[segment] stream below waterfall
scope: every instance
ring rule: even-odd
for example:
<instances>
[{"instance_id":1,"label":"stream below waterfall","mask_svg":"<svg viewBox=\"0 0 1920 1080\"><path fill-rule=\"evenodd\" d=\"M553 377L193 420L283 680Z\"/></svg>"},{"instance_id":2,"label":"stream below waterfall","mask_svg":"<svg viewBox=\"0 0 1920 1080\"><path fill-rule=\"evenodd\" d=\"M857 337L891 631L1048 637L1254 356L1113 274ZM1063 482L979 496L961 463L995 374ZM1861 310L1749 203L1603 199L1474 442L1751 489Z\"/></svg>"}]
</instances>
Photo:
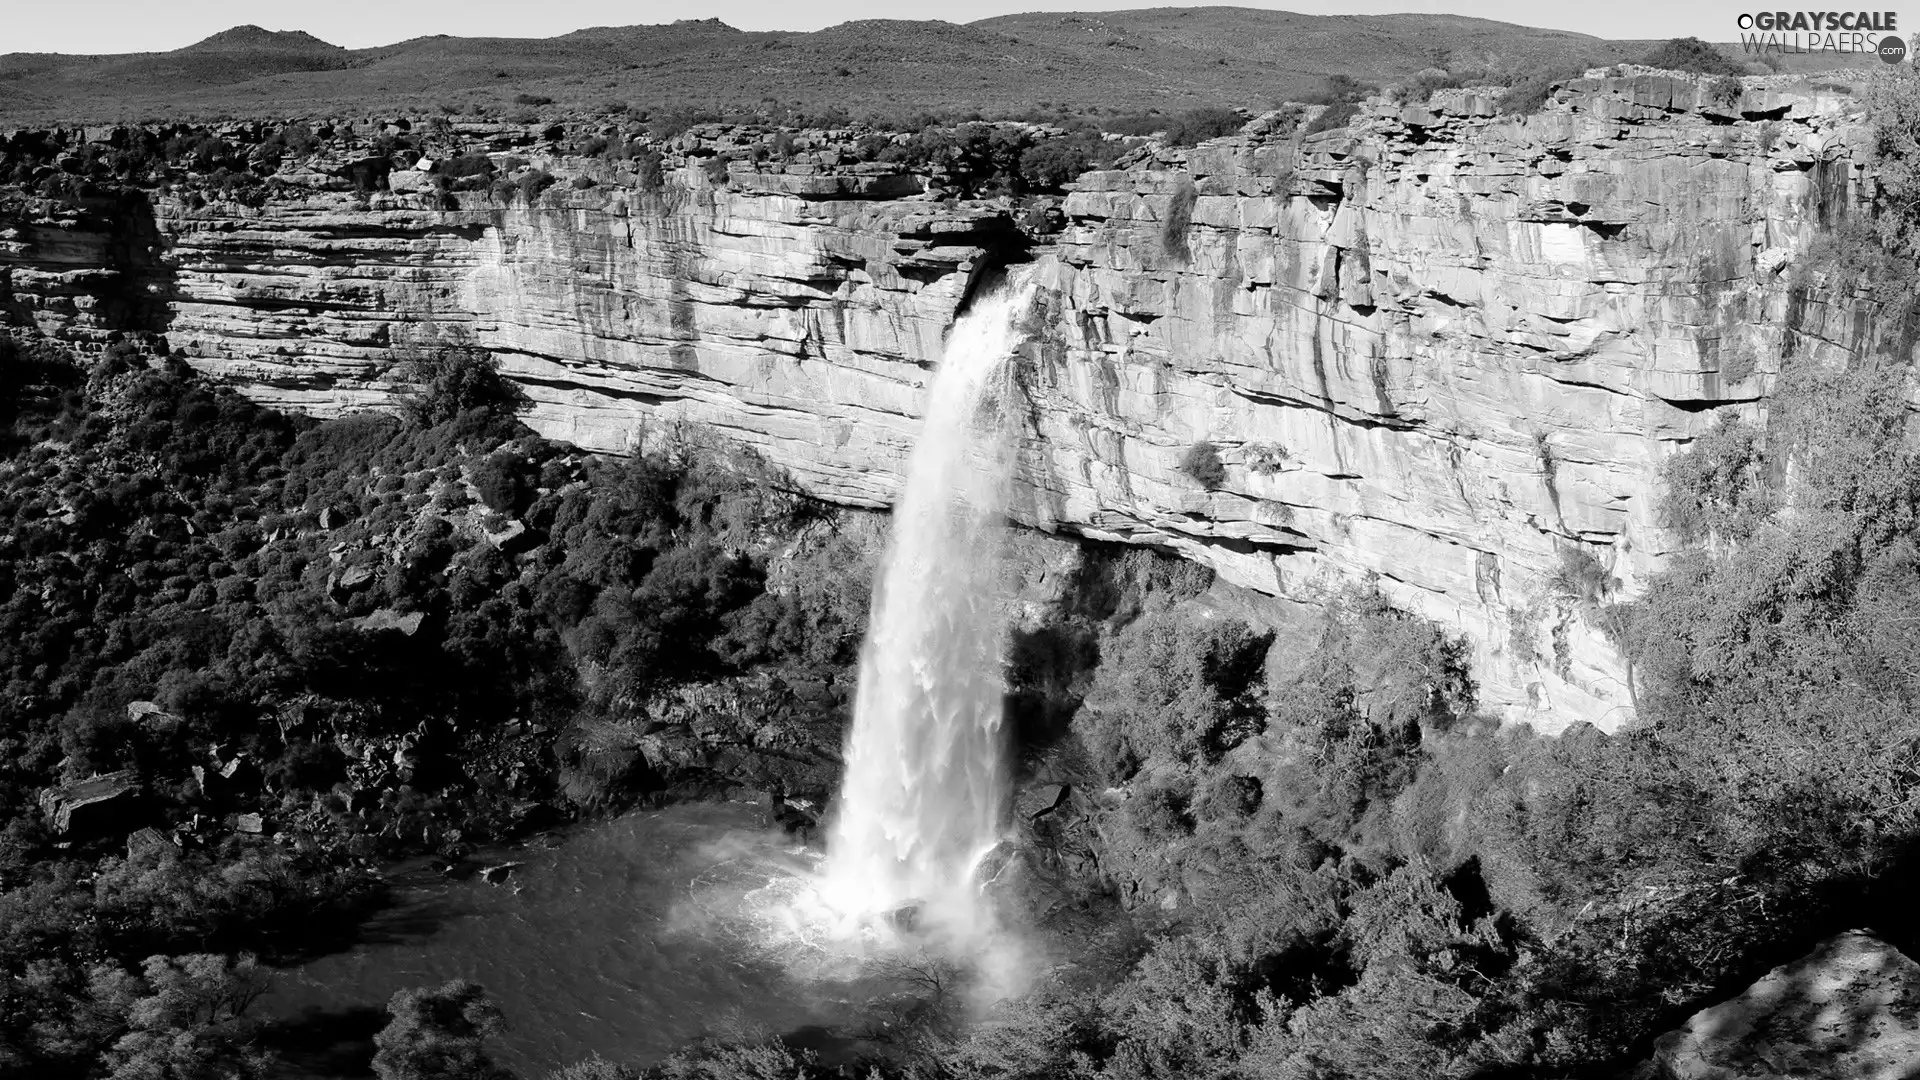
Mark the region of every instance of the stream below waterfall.
<instances>
[{"instance_id":1,"label":"stream below waterfall","mask_svg":"<svg viewBox=\"0 0 1920 1080\"><path fill-rule=\"evenodd\" d=\"M289 1062L289 1078L365 1076L387 1001L397 991L462 978L481 984L504 1012L509 1027L493 1045L497 1059L529 1080L595 1053L615 1061L647 1065L697 1039L783 1036L799 1046L822 1041L826 1029L847 1030L861 1018L866 1003L892 989L885 979L810 976L803 971L807 942L768 937L754 918L771 882L798 879L811 865L796 841L762 826L753 810L737 805L687 805L639 812L536 840L523 849L489 852L482 862L520 862L501 885L474 876L452 881L422 864L397 869L391 877L395 902L366 925L357 945L279 973L254 1009L273 1024L269 1040Z\"/></svg>"}]
</instances>

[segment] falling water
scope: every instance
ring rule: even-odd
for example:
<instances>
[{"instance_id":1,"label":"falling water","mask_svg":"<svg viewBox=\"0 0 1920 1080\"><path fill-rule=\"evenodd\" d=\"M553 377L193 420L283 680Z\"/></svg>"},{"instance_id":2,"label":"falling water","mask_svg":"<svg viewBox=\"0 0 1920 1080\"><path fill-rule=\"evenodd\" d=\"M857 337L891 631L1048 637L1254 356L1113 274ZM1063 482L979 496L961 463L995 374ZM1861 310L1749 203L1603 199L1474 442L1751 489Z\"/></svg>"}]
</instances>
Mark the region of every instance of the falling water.
<instances>
[{"instance_id":1,"label":"falling water","mask_svg":"<svg viewBox=\"0 0 1920 1080\"><path fill-rule=\"evenodd\" d=\"M820 882L822 898L836 912L854 922L911 908L918 926L960 941L975 940L990 927L973 872L999 838L1009 780L1003 747L1001 661L1004 626L997 590L1010 466L1009 445L998 394L1012 352L1019 301L1011 288L983 297L956 323L930 387L924 428L912 454L863 650L846 770Z\"/></svg>"}]
</instances>

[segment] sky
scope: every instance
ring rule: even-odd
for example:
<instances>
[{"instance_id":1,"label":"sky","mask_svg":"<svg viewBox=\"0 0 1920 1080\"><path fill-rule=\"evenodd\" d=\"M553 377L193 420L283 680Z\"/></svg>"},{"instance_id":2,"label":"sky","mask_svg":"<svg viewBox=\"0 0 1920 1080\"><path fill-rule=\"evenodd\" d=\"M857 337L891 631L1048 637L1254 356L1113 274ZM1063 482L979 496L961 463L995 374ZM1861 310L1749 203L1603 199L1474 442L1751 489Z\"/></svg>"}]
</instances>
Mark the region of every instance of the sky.
<instances>
[{"instance_id":1,"label":"sky","mask_svg":"<svg viewBox=\"0 0 1920 1080\"><path fill-rule=\"evenodd\" d=\"M957 23L1028 10L1093 11L1170 5L1063 0L953 0L936 5L884 0L626 0L319 0L307 3L263 3L259 0L5 0L0 3L0 52L94 53L163 51L184 46L228 27L251 23L275 30L303 30L337 45L360 49L432 34L467 36L548 37L591 26L658 24L685 18L714 18L748 30L812 30L860 18L938 19ZM1735 0L1620 0L1579 3L1553 0L1296 0L1264 4L1244 0L1239 6L1271 8L1313 14L1387 14L1412 11L1453 13L1608 37L1640 39L1694 36L1720 41L1737 40L1736 15L1761 5Z\"/></svg>"}]
</instances>

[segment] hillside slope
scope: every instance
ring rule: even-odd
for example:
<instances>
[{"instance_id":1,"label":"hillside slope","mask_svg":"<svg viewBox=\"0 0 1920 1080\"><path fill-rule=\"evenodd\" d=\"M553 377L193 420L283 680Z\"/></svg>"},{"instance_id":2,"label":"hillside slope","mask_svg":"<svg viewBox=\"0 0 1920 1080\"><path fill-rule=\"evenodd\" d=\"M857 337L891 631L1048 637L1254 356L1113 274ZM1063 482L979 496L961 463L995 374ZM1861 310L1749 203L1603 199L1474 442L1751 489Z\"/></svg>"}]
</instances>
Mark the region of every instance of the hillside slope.
<instances>
[{"instance_id":1,"label":"hillside slope","mask_svg":"<svg viewBox=\"0 0 1920 1080\"><path fill-rule=\"evenodd\" d=\"M554 108L600 107L618 101L636 106L757 107L776 100L810 113L837 106L855 114L945 109L1005 114L1043 108L1134 110L1213 104L1261 107L1317 89L1334 72L1380 82L1401 78L1437 63L1502 70L1581 59L1604 63L1644 53L1647 42L1618 41L1447 15L1318 16L1218 6L1083 14L1041 13L1000 17L964 26L940 21L866 20L806 33L742 31L715 20L685 20L666 25L592 28L546 39L426 37L370 49L346 50L301 33L238 27L173 52L108 56L0 55L0 124L25 126L126 120L345 114L406 110L447 112L512 111L518 98L550 98Z\"/></svg>"}]
</instances>

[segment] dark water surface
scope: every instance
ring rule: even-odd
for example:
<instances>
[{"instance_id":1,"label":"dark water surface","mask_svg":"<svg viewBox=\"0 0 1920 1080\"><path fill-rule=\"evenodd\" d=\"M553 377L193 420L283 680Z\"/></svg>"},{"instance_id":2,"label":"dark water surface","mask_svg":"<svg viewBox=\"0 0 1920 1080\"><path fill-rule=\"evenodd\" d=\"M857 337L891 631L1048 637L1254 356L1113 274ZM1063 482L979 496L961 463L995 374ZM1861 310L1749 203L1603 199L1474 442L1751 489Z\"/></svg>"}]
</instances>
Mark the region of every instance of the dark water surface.
<instances>
[{"instance_id":1,"label":"dark water surface","mask_svg":"<svg viewBox=\"0 0 1920 1080\"><path fill-rule=\"evenodd\" d=\"M789 1033L849 1021L866 995L853 985L790 976L778 944L750 926L753 910L767 902L754 888L806 865L793 841L760 827L750 809L721 805L638 812L491 857L522 862L502 886L475 877L453 882L425 868L395 874L395 905L372 921L359 945L280 973L256 1008L276 1026L274 1039L298 1076L366 1076L371 1034L385 1023L385 1002L398 990L462 978L481 983L505 1013L509 1029L496 1044L497 1058L529 1079L596 1052L612 1060L646 1065L699 1037Z\"/></svg>"}]
</instances>

